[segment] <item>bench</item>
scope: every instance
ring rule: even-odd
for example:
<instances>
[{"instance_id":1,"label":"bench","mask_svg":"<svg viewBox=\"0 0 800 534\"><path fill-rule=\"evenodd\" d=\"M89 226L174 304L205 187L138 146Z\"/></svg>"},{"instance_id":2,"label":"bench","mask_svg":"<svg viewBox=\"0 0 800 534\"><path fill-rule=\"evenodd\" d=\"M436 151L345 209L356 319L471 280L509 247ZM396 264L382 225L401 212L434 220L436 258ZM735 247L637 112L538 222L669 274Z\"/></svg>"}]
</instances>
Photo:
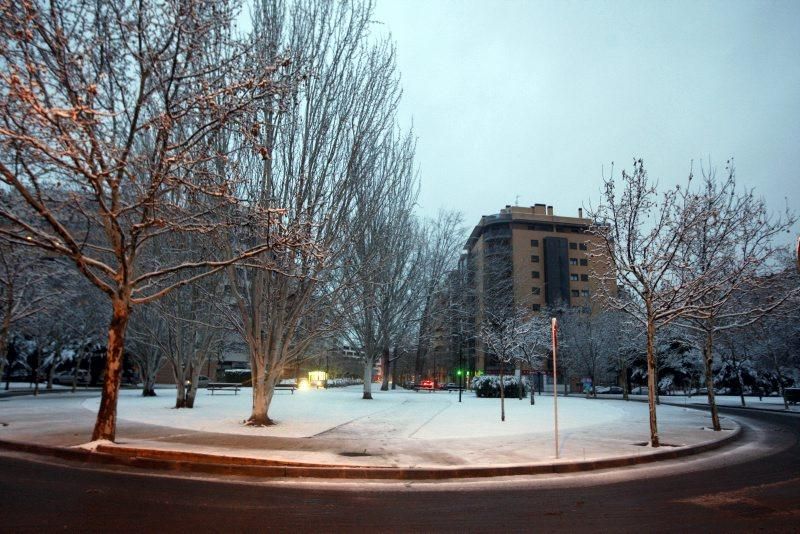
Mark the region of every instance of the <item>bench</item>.
<instances>
[{"instance_id":1,"label":"bench","mask_svg":"<svg viewBox=\"0 0 800 534\"><path fill-rule=\"evenodd\" d=\"M221 390L233 390L235 395L237 394L241 386L239 383L213 382L208 382L207 389L211 391L213 397L214 391Z\"/></svg>"},{"instance_id":2,"label":"bench","mask_svg":"<svg viewBox=\"0 0 800 534\"><path fill-rule=\"evenodd\" d=\"M283 384L279 383L274 386L275 389L290 389L291 391L292 396L295 389L296 389L296 385L291 383L285 383Z\"/></svg>"}]
</instances>

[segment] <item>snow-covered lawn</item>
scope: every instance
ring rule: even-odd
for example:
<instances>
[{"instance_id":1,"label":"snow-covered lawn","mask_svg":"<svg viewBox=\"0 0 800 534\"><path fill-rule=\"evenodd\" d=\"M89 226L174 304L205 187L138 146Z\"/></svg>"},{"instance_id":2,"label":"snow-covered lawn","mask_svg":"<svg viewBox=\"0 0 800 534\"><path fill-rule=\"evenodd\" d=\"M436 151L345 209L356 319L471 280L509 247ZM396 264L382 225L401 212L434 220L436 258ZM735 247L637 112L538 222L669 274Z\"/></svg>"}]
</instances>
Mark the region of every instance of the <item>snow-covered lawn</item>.
<instances>
[{"instance_id":1,"label":"snow-covered lawn","mask_svg":"<svg viewBox=\"0 0 800 534\"><path fill-rule=\"evenodd\" d=\"M9 389L14 390L34 390L34 385L28 382L9 382ZM71 389L72 385L65 385L53 384L52 389ZM42 391L47 387L45 383L39 383L39 390ZM5 381L0 384L0 390L5 390L6 385ZM82 386L78 386L79 390L83 389Z\"/></svg>"},{"instance_id":2,"label":"snow-covered lawn","mask_svg":"<svg viewBox=\"0 0 800 534\"><path fill-rule=\"evenodd\" d=\"M768 397L762 397L761 401L757 396L745 396L746 407L751 408L778 410L784 410L784 402L782 397L774 395ZM660 401L667 403L689 405L707 405L707 397L703 395L694 395L690 397L682 395L661 395ZM718 406L741 407L741 401L739 396L723 395L716 395L715 399ZM800 405L790 405L790 411L800 411ZM646 395L632 395L632 398L646 400ZM612 398L621 398L621 396L612 396Z\"/></svg>"},{"instance_id":3,"label":"snow-covered lawn","mask_svg":"<svg viewBox=\"0 0 800 534\"><path fill-rule=\"evenodd\" d=\"M212 395L203 389L199 392L195 409L174 409L174 393L167 390L160 391L158 397L142 397L135 391L122 391L119 406L119 419L189 430L282 437L308 437L321 434L342 435L374 432L389 437L425 439L463 438L485 436L508 436L553 431L553 405L551 397L537 396L535 406L530 406L528 399L520 400L514 398L506 400L506 421L501 423L499 399L480 399L465 391L462 403L458 403L458 392L373 391L373 401L361 400L361 386L354 387L290 392L283 390L276 392L269 414L279 424L266 428L245 427L241 422L249 416L251 404L251 389L243 388L238 395L225 392ZM625 412L613 402L589 402L578 397L559 398L559 426L564 430L608 423L622 418ZM82 403L86 409L96 411L99 405L99 398L92 398Z\"/></svg>"}]
</instances>

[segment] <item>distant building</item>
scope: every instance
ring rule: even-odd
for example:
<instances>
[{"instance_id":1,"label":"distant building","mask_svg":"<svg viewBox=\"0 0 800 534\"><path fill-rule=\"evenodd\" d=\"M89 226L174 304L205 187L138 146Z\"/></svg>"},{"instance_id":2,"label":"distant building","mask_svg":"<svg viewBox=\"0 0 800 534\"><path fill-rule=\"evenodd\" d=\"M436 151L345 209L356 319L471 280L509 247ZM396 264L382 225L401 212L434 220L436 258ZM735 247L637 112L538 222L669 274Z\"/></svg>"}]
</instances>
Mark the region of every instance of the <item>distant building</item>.
<instances>
[{"instance_id":1,"label":"distant building","mask_svg":"<svg viewBox=\"0 0 800 534\"><path fill-rule=\"evenodd\" d=\"M596 305L591 298L601 283L612 283L593 279L591 273L593 262L601 262L606 269L609 259L600 253L599 240L587 232L592 222L579 209L577 217L555 215L552 206L537 204L529 207L507 206L497 214L484 216L474 228L465 245L465 252L460 261L459 271L464 289L465 301L464 308L471 317L466 322L468 331L464 336L466 357L473 372L495 372L494 366L475 334L486 309L492 302L509 304L518 309L524 307L536 312L548 306L554 308L566 306L579 307L588 314Z\"/></svg>"}]
</instances>

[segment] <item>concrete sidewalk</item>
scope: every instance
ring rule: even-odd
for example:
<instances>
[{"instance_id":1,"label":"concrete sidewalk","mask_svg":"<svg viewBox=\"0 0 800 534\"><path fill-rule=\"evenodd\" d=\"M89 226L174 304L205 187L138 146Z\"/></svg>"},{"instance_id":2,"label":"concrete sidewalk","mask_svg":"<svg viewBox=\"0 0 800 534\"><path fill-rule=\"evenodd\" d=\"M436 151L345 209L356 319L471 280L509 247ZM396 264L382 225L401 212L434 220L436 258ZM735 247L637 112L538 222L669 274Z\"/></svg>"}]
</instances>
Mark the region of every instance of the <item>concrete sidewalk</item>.
<instances>
[{"instance_id":1,"label":"concrete sidewalk","mask_svg":"<svg viewBox=\"0 0 800 534\"><path fill-rule=\"evenodd\" d=\"M4 447L77 459L164 469L264 476L311 476L316 477L425 479L494 476L578 471L643 463L691 454L717 447L736 437L740 427L732 420L725 417L723 432L708 431L708 415L704 412L676 406L660 406L658 413L662 447L652 448L647 445L648 433L647 410L639 403L571 397L559 399L559 406L568 404L577 409L607 409L601 403L616 411L617 416L600 424L569 428L559 433L559 453L556 459L552 427L514 435L429 439L407 438L406 434L380 431L381 425L396 428L411 427L431 415L425 410L437 397L417 397L414 404L403 403L395 408L348 422L336 430L309 437L281 437L205 432L119 420L116 444L99 444L93 454L77 448L89 440L95 414L81 406L96 393L3 399L0 403L0 439ZM538 397L536 410L552 409L552 398Z\"/></svg>"}]
</instances>

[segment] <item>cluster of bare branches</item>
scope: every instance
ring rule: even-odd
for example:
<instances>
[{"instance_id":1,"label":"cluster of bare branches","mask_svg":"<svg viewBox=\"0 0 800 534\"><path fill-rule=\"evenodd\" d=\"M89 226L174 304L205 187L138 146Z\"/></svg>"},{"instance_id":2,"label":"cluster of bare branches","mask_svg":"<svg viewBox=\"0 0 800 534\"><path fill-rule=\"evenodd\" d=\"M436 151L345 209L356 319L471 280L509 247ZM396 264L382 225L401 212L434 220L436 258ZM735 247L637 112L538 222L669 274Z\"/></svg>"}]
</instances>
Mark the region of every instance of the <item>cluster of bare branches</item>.
<instances>
[{"instance_id":1,"label":"cluster of bare branches","mask_svg":"<svg viewBox=\"0 0 800 534\"><path fill-rule=\"evenodd\" d=\"M595 267L594 276L601 280L599 298L607 307L625 312L645 329L651 444L657 447L659 443L656 414L657 370L655 343L657 331L672 323L678 323L702 335L708 385L712 382L713 338L718 331L747 324L775 309L797 292L797 287L771 303L743 307L732 305L736 295L760 287L776 253L775 236L791 227L795 220L791 212L779 217L771 216L764 203L751 192L737 189L732 161L726 167L727 178L719 182L713 168L704 169L702 184L696 188L691 173L686 186L674 188L659 195L657 185L649 179L642 160L635 160L631 174L623 170L619 181L613 175L605 179L602 203L589 214L594 219L593 234L601 238L594 246L593 255L612 259L608 269ZM709 397L716 431L720 429L713 396L713 387L709 386Z\"/></svg>"},{"instance_id":2,"label":"cluster of bare branches","mask_svg":"<svg viewBox=\"0 0 800 534\"><path fill-rule=\"evenodd\" d=\"M76 269L107 296L111 315L104 387L93 439L113 439L125 334L131 309L246 259L308 246L308 236L285 226L286 208L254 205L240 196L241 170L222 164L243 151L264 154L265 147L253 140L253 132L263 126L252 121L257 107L292 93L291 81L283 75L289 60L274 57L269 64L257 56L250 40L236 34L233 24L239 10L233 2L58 1L50 2L2 2L3 21L0 25L0 61L5 65L0 76L0 218L0 237L12 245L35 248L71 259ZM182 253L175 262L166 254L155 261L147 251L163 246L163 237L173 234L218 236L222 231L258 226L270 238L238 242L230 255L212 257ZM223 135L235 140L222 150L218 140Z\"/></svg>"}]
</instances>

